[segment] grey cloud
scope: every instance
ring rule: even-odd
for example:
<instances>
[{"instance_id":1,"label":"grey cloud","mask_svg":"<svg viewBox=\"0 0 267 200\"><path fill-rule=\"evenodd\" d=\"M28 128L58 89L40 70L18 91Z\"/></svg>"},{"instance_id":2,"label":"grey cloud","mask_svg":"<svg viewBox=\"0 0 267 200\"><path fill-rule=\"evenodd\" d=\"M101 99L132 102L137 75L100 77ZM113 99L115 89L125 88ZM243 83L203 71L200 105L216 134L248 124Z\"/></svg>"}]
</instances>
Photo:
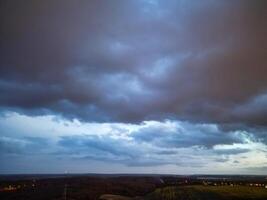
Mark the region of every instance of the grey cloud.
<instances>
[{"instance_id":1,"label":"grey cloud","mask_svg":"<svg viewBox=\"0 0 267 200\"><path fill-rule=\"evenodd\" d=\"M230 158L216 158L215 161L218 162L224 163L230 160L228 159Z\"/></svg>"},{"instance_id":2,"label":"grey cloud","mask_svg":"<svg viewBox=\"0 0 267 200\"><path fill-rule=\"evenodd\" d=\"M252 150L248 149L242 148L232 148L230 149L217 149L213 151L217 154L224 155L232 155L246 153Z\"/></svg>"},{"instance_id":3,"label":"grey cloud","mask_svg":"<svg viewBox=\"0 0 267 200\"><path fill-rule=\"evenodd\" d=\"M262 175L264 174L265 176L267 173L267 166L261 166L259 167L250 167L244 168L244 170L248 170L247 171Z\"/></svg>"},{"instance_id":4,"label":"grey cloud","mask_svg":"<svg viewBox=\"0 0 267 200\"><path fill-rule=\"evenodd\" d=\"M266 37L267 33L266 18L266 0L257 0L215 1L207 0L196 2L180 0L172 1L119 0L113 1L95 0L87 1L57 0L29 0L25 1L1 0L0 7L0 116L5 111L10 110L29 115L54 115L69 119L77 118L81 122L110 122L131 123L143 128L131 132L126 139L112 137L112 133L104 136L96 135L62 136L57 143L52 145L48 139L15 137L0 137L1 156L18 155L31 155L37 153L44 156L66 157L74 159L103 161L123 164L129 166L151 166L168 164L202 166L191 153L198 151L204 162L206 154L219 157L217 162L226 162L225 157L248 152L248 149L214 150L214 146L224 144L245 143L246 139L267 144L266 130L267 120L267 82ZM146 121L153 120L164 123L166 119L173 120L179 124L173 128L162 126L145 126ZM186 150L190 152L183 157L182 153Z\"/></svg>"},{"instance_id":5,"label":"grey cloud","mask_svg":"<svg viewBox=\"0 0 267 200\"><path fill-rule=\"evenodd\" d=\"M131 160L127 161L126 165L132 167L142 167L146 166L144 167L155 166L159 166L171 164L177 164L173 161L168 161L160 159L155 159L155 158L153 159L147 159Z\"/></svg>"},{"instance_id":6,"label":"grey cloud","mask_svg":"<svg viewBox=\"0 0 267 200\"><path fill-rule=\"evenodd\" d=\"M260 142L266 144L267 144L267 142L266 127L262 125L258 125L250 126L242 124L222 124L218 126L220 130L224 131L225 132L230 132L237 131L245 133L248 140L255 142ZM244 109L249 110L253 108L249 107L248 108L244 108Z\"/></svg>"},{"instance_id":7,"label":"grey cloud","mask_svg":"<svg viewBox=\"0 0 267 200\"><path fill-rule=\"evenodd\" d=\"M152 4L146 1L118 1L114 2L98 1L29 1L24 2L10 1L1 1L0 82L0 105L9 109L17 109L25 113L41 114L50 112L70 118L78 118L85 121L110 121L139 122L150 119L160 120L170 118L209 123L246 123L252 125L266 125L266 99L257 100L251 104L249 110L242 107L247 101L261 96L267 90L266 63L266 38L265 13L266 1L205 1L200 3L183 1L156 1Z\"/></svg>"},{"instance_id":8,"label":"grey cloud","mask_svg":"<svg viewBox=\"0 0 267 200\"><path fill-rule=\"evenodd\" d=\"M45 138L35 137L12 138L10 137L0 137L0 154L5 155L3 154L19 155L23 155L40 153L44 150L49 146L49 140Z\"/></svg>"},{"instance_id":9,"label":"grey cloud","mask_svg":"<svg viewBox=\"0 0 267 200\"><path fill-rule=\"evenodd\" d=\"M175 128L170 128L163 126L146 127L139 130L133 133L132 136L135 140L142 142L151 143L155 145L160 147L171 148L176 148L198 146L200 147L211 148L215 145L222 144L245 143L244 136L236 132L226 132L220 131L216 125L202 124L193 124L185 122L179 122Z\"/></svg>"},{"instance_id":10,"label":"grey cloud","mask_svg":"<svg viewBox=\"0 0 267 200\"><path fill-rule=\"evenodd\" d=\"M261 95L253 97L254 98L250 99L246 102L236 107L233 111L233 115L237 118L241 118L244 120L248 121L252 121L260 125L265 125L267 121L267 95L266 93L262 93Z\"/></svg>"},{"instance_id":11,"label":"grey cloud","mask_svg":"<svg viewBox=\"0 0 267 200\"><path fill-rule=\"evenodd\" d=\"M210 155L228 155L248 152L248 149L241 149L215 150L212 148L216 145L223 144L244 143L245 141L242 135L220 131L216 125L197 124L193 124L182 122L167 122L163 123L155 122L151 122L138 129L138 131L133 131L125 138L117 137L106 135L81 135L65 136L61 137L58 143L60 151L54 153L55 155L70 156L74 159L96 160L100 161L120 163L130 166L147 166L173 164L178 165L187 165L189 160L194 160L194 158L187 155L183 155L182 151L195 150L201 152L209 152ZM125 132L124 128L115 130ZM192 164L197 165L197 163L193 163ZM122 133L116 133L119 135Z\"/></svg>"},{"instance_id":12,"label":"grey cloud","mask_svg":"<svg viewBox=\"0 0 267 200\"><path fill-rule=\"evenodd\" d=\"M15 160L17 156L23 158L34 156L40 156L40 158L49 158L53 160L73 160L73 162L90 162L95 161L99 162L120 164L129 167L147 167L165 165L187 166L194 167L202 167L213 161L220 162L212 158L222 159L229 156L248 152L250 150L237 148L218 150L213 148L215 145L224 144L230 145L234 143L244 143L243 136L233 132L222 132L216 125L204 124L192 124L187 122L171 121L161 122L149 121L138 126L134 125L134 130L130 131L122 127L116 127L120 125L112 124L111 129L108 133L103 134L93 133L89 134L63 135L50 140L48 138L34 137L0 137L0 160L12 155Z\"/></svg>"},{"instance_id":13,"label":"grey cloud","mask_svg":"<svg viewBox=\"0 0 267 200\"><path fill-rule=\"evenodd\" d=\"M177 151L173 150L161 150L155 153L158 153L156 154L163 155L173 155L177 154Z\"/></svg>"},{"instance_id":14,"label":"grey cloud","mask_svg":"<svg viewBox=\"0 0 267 200\"><path fill-rule=\"evenodd\" d=\"M70 156L74 159L91 160L95 160L105 162L119 163L123 164L127 166L135 167L142 166L149 166L164 165L174 163L166 159L161 159L156 156L156 154L149 150L144 148L140 149L136 143L132 145L129 141L125 141L122 139L115 139L108 136L82 135L84 136L80 136L62 137L58 144L65 148L60 152L56 152L55 155L60 155L61 154Z\"/></svg>"},{"instance_id":15,"label":"grey cloud","mask_svg":"<svg viewBox=\"0 0 267 200\"><path fill-rule=\"evenodd\" d=\"M115 139L108 136L86 135L82 135L84 136L65 136L61 138L58 144L63 147L67 154L78 155L85 158L91 158L95 157L95 160L98 156L98 159L105 159L109 158L113 159L122 158L132 159L138 155L139 154L139 150L132 147L126 142L128 141L124 141L121 139ZM102 157L104 156L105 158Z\"/></svg>"}]
</instances>

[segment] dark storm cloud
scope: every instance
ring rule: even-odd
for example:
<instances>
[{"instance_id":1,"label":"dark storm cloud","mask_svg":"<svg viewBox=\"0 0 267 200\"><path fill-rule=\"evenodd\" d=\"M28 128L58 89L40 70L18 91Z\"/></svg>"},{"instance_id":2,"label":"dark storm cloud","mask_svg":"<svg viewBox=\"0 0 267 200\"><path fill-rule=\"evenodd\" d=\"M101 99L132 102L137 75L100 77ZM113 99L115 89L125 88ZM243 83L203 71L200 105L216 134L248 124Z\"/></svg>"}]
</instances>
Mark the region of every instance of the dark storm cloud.
<instances>
[{"instance_id":1,"label":"dark storm cloud","mask_svg":"<svg viewBox=\"0 0 267 200\"><path fill-rule=\"evenodd\" d=\"M126 156L131 158L135 156L137 153L135 149L135 151L131 151L131 147L125 145L122 141L117 139L117 140L110 137L104 137L93 135L92 136L88 135L85 135L81 136L63 136L59 142L59 146L60 145L66 148L72 153L74 154L81 153L89 153L95 156L103 155L120 156Z\"/></svg>"},{"instance_id":2,"label":"dark storm cloud","mask_svg":"<svg viewBox=\"0 0 267 200\"><path fill-rule=\"evenodd\" d=\"M255 125L266 125L267 66L266 55L266 17L266 1L203 1L199 2L183 1L41 1L14 1L1 1L0 12L1 35L0 48L0 105L9 109L17 109L26 113L51 112L72 118L76 117L86 121L114 121L139 122L145 119L157 119L176 118L190 121L224 123L245 123Z\"/></svg>"},{"instance_id":3,"label":"dark storm cloud","mask_svg":"<svg viewBox=\"0 0 267 200\"><path fill-rule=\"evenodd\" d=\"M155 153L149 151L143 148L141 149L137 147L138 145L137 143L133 143L123 139L117 139L110 137L106 136L86 135L80 136L74 136L62 137L59 141L58 145L64 148L59 152L55 152L56 155L66 155L70 156L74 159L91 160L120 163L129 166L150 166L165 165L171 163L177 163L175 162L167 161L163 159L156 158Z\"/></svg>"},{"instance_id":4,"label":"dark storm cloud","mask_svg":"<svg viewBox=\"0 0 267 200\"><path fill-rule=\"evenodd\" d=\"M211 148L215 146L215 145L226 144L230 145L236 143L245 143L245 136L237 132L224 132L220 130L214 125L196 124L192 124L184 122L179 124L173 128L168 128L164 126L155 126L147 127L140 129L132 134L132 136L136 141L143 142L156 145L157 146L168 148L177 148L199 146L197 147Z\"/></svg>"},{"instance_id":5,"label":"dark storm cloud","mask_svg":"<svg viewBox=\"0 0 267 200\"><path fill-rule=\"evenodd\" d=\"M230 149L218 149L214 150L215 153L225 155L233 155L237 154L246 153L250 151L250 149L238 148L232 148Z\"/></svg>"},{"instance_id":6,"label":"dark storm cloud","mask_svg":"<svg viewBox=\"0 0 267 200\"><path fill-rule=\"evenodd\" d=\"M185 122L169 124L172 122L158 123L160 122L152 122L151 124L132 132L128 136L121 137L121 135L125 130L122 129L118 132L116 137L108 135L82 135L64 136L60 138L58 144L60 150L55 152L55 155L59 155L70 156L75 159L79 159L94 160L110 162L118 162L130 166L150 166L171 164L180 165L188 164L188 160L193 159L188 154L184 155L180 152L187 150L195 150L218 157L226 155L226 156L239 154L249 152L249 149L241 148L215 149L216 145L228 145L246 143L246 136L236 132L224 132L218 129L216 125L191 124Z\"/></svg>"},{"instance_id":7,"label":"dark storm cloud","mask_svg":"<svg viewBox=\"0 0 267 200\"><path fill-rule=\"evenodd\" d=\"M217 162L219 162L224 163L230 160L228 159L230 158L218 158L214 160Z\"/></svg>"},{"instance_id":8,"label":"dark storm cloud","mask_svg":"<svg viewBox=\"0 0 267 200\"><path fill-rule=\"evenodd\" d=\"M264 144L267 144L267 134L266 127L264 126L259 126L255 125L251 126L242 124L222 124L217 127L223 132L233 132L238 131L241 133L246 133L246 137L251 141L256 142L260 142ZM251 109L252 108L248 107L247 110ZM264 107L263 110L265 109ZM262 112L261 110L260 112Z\"/></svg>"},{"instance_id":9,"label":"dark storm cloud","mask_svg":"<svg viewBox=\"0 0 267 200\"><path fill-rule=\"evenodd\" d=\"M0 138L0 160L7 156L17 156L24 157L37 155L41 157L46 157L62 159L70 158L75 161L80 160L97 161L113 163L120 163L126 166L154 166L170 164L177 164L178 161L172 161L160 158L157 155L157 151L153 152L146 149L139 149L137 143L132 144L122 139L115 139L107 136L103 137L94 135L80 135L78 136L67 136L61 137L56 145L53 145L47 141L49 140L44 138L30 137L19 138L3 137ZM171 151L162 152L161 156L166 156Z\"/></svg>"},{"instance_id":10,"label":"dark storm cloud","mask_svg":"<svg viewBox=\"0 0 267 200\"><path fill-rule=\"evenodd\" d=\"M57 160L67 161L66 166L72 163L79 163L83 162L87 165L93 162L105 163L104 166L108 164L118 164L127 168L142 167L164 166L187 167L201 167L208 166L215 162L231 161L233 156L245 155L249 156L248 152L253 153L259 153L264 156L267 149L263 146L256 149L253 146L253 140L258 141L259 139L248 133L243 131L224 131L214 124L198 124L175 120L162 122L156 121L147 121L140 124L89 123L72 122L60 119L54 119L55 116L31 117L14 113L10 113L0 118L0 126L2 131L0 138L0 160L6 163L0 170L7 169L17 160L18 163L26 163L21 160L32 158L32 162L38 160L47 159L54 162ZM19 171L24 169L21 165Z\"/></svg>"},{"instance_id":11,"label":"dark storm cloud","mask_svg":"<svg viewBox=\"0 0 267 200\"><path fill-rule=\"evenodd\" d=\"M26 137L20 138L4 137L0 137L0 154L2 155L6 154L11 155L23 155L41 153L47 146L48 148L49 144L48 139L44 138L36 137Z\"/></svg>"}]
</instances>

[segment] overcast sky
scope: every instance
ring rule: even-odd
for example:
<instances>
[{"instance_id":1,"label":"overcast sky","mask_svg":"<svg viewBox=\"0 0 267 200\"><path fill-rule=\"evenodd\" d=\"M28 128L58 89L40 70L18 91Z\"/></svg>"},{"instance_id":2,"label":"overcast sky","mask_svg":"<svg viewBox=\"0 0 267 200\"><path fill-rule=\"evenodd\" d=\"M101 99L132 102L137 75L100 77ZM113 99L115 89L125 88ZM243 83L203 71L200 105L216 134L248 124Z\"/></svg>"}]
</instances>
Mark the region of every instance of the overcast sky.
<instances>
[{"instance_id":1,"label":"overcast sky","mask_svg":"<svg viewBox=\"0 0 267 200\"><path fill-rule=\"evenodd\" d=\"M203 0L199 1L179 0L92 0L88 1L56 0L28 0L24 1L2 0L0 6L0 173L84 173L88 172L105 173L166 173L189 174L201 173L252 174L267 174L267 0Z\"/></svg>"}]
</instances>

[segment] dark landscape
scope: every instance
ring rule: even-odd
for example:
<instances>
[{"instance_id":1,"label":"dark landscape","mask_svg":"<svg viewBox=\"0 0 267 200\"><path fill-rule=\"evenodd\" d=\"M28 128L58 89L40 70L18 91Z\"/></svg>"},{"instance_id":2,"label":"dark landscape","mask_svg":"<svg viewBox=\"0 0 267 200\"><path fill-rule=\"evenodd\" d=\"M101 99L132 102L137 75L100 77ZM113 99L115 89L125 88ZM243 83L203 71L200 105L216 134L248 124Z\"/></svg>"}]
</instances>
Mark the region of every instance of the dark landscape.
<instances>
[{"instance_id":1,"label":"dark landscape","mask_svg":"<svg viewBox=\"0 0 267 200\"><path fill-rule=\"evenodd\" d=\"M267 0L0 0L0 200L267 200Z\"/></svg>"},{"instance_id":2,"label":"dark landscape","mask_svg":"<svg viewBox=\"0 0 267 200\"><path fill-rule=\"evenodd\" d=\"M128 174L116 175L95 174L67 175L9 175L1 176L0 191L0 199L7 200L32 200L36 199L47 200L96 200L100 199L105 200L190 200L225 200L232 199L243 200L247 199L262 200L267 199L267 180L265 176L230 176L216 175L212 176L202 175L183 176L173 175L132 175Z\"/></svg>"}]
</instances>

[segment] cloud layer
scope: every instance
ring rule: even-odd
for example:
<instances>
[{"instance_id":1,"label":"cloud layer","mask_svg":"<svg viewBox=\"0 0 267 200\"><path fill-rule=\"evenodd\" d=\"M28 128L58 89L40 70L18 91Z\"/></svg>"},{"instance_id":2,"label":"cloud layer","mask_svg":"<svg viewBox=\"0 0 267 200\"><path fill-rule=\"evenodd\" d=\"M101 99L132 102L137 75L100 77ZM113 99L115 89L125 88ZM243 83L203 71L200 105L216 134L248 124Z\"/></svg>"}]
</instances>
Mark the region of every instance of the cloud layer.
<instances>
[{"instance_id":1,"label":"cloud layer","mask_svg":"<svg viewBox=\"0 0 267 200\"><path fill-rule=\"evenodd\" d=\"M50 112L72 118L77 118L86 121L140 122L144 120L160 120L172 117L180 119L218 123L225 122L249 123L255 125L266 125L266 94L267 90L266 61L266 28L265 24L266 14L266 1L237 1L233 2L215 1L194 2L180 1L141 1L118 1L114 2L96 1L84 2L62 1L29 1L25 2L3 1L1 8L1 36L0 89L1 93L0 104L4 107L15 108L25 112L37 114Z\"/></svg>"},{"instance_id":2,"label":"cloud layer","mask_svg":"<svg viewBox=\"0 0 267 200\"><path fill-rule=\"evenodd\" d=\"M227 172L231 169L241 170L240 166L245 164L252 169L263 169L266 164L267 102L267 51L266 0L214 1L208 0L197 2L188 1L130 0L105 1L101 0L84 1L58 0L38 1L34 0L20 1L5 0L0 2L0 130L0 159L6 163L5 167L0 168L3 172L13 166L18 166L18 170L27 167L23 159L38 162L38 153L46 162L51 159L57 164L62 162L62 166L70 166L74 170L86 171L89 162L94 166L91 170L106 170L101 162L130 167L120 169L129 172L136 167L145 167L141 171L161 170L176 172L178 167L183 173L182 167L197 166L200 170L208 165L217 167L216 169ZM252 157L256 155L263 162L259 162ZM62 170L58 165L50 170ZM166 166L157 170L156 166ZM119 167L113 166L113 172ZM73 159L78 163L75 167Z\"/></svg>"},{"instance_id":3,"label":"cloud layer","mask_svg":"<svg viewBox=\"0 0 267 200\"><path fill-rule=\"evenodd\" d=\"M199 124L180 121L166 121L162 122L154 121L146 121L140 124L110 123L81 123L78 121L69 121L51 116L35 117L31 117L14 113L7 113L0 118L0 126L3 131L0 138L0 160L6 164L0 167L0 173L10 173L19 172L22 164L24 171L41 172L39 171L51 172L64 172L65 170L75 172L87 171L100 172L98 169L110 170L107 172L116 172L120 169L127 173L132 172L152 172L157 169L161 173L189 173L206 172L207 168L214 168L208 172L219 173L231 173L244 171L252 173L246 168L251 167L251 169L264 165L267 161L266 152L266 145L260 141L254 140L254 133L243 131L224 131L214 124ZM43 160L50 164L39 165ZM35 124L32 126L27 126L27 124ZM47 168L43 169L45 165Z\"/></svg>"}]
</instances>

